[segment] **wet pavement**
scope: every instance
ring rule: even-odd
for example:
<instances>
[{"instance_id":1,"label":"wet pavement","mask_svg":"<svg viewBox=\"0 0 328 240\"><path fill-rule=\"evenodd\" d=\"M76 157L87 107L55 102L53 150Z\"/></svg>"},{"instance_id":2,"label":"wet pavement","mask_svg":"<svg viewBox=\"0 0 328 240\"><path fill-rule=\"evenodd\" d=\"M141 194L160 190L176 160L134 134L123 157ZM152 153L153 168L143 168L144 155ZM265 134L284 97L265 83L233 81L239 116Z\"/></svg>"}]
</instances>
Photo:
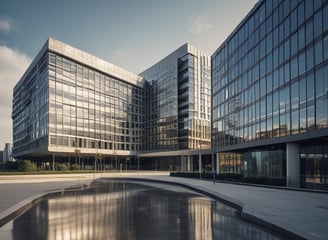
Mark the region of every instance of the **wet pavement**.
<instances>
[{"instance_id":1,"label":"wet pavement","mask_svg":"<svg viewBox=\"0 0 328 240\"><path fill-rule=\"evenodd\" d=\"M25 239L130 239L253 239L283 239L273 233L256 225L241 219L237 210L198 193L176 186L158 183L139 183L131 181L107 180L101 179L95 181L89 189L78 191L64 191L57 193L53 193L46 197L42 198L27 211L19 217L0 228L0 239L16 240Z\"/></svg>"}]
</instances>

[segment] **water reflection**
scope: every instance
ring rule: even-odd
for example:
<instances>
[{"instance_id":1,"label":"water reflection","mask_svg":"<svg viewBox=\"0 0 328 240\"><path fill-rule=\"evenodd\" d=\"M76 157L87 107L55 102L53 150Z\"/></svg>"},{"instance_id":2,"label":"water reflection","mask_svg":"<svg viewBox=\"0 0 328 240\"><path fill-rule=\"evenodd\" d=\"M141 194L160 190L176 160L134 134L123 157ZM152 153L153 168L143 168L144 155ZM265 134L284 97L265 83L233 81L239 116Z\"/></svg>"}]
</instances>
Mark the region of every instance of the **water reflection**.
<instances>
[{"instance_id":1,"label":"water reflection","mask_svg":"<svg viewBox=\"0 0 328 240\"><path fill-rule=\"evenodd\" d=\"M141 184L117 182L103 182L99 181L94 184L94 188L76 192L67 192L49 197L36 204L28 211L12 222L11 237L16 240L27 239L48 239L52 240L73 239L253 239L280 239L258 227L242 220L236 215L236 210L193 192L187 191L183 188L161 185Z\"/></svg>"}]
</instances>

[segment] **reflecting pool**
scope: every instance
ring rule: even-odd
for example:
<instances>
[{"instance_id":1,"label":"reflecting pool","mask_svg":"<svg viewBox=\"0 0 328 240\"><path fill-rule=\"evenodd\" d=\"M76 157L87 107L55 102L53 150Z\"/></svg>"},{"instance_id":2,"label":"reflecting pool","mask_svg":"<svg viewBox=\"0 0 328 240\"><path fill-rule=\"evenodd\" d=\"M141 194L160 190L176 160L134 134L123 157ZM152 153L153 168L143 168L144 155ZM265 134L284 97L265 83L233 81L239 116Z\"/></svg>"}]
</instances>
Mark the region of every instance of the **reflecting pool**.
<instances>
[{"instance_id":1,"label":"reflecting pool","mask_svg":"<svg viewBox=\"0 0 328 240\"><path fill-rule=\"evenodd\" d=\"M207 197L180 187L154 183L144 183L101 180L96 180L89 189L78 191L66 191L51 195L41 200L19 217L0 228L0 239L12 239L16 240L27 239L41 240L46 239L52 240L73 239L200 239L265 239L269 240L282 238L258 226L243 220L239 217L237 210Z\"/></svg>"}]
</instances>

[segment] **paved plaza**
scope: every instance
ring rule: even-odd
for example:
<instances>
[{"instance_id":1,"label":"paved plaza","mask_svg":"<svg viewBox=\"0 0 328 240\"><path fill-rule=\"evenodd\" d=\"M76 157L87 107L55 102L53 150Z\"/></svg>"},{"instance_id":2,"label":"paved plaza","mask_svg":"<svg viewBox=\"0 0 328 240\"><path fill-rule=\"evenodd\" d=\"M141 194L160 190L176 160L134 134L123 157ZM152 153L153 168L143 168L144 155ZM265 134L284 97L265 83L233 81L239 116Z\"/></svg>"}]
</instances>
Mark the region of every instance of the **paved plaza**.
<instances>
[{"instance_id":1,"label":"paved plaza","mask_svg":"<svg viewBox=\"0 0 328 240\"><path fill-rule=\"evenodd\" d=\"M0 220L5 218L9 214L43 194L50 191L57 191L62 189L79 185L89 185L94 179L101 178L107 178L136 180L143 181L162 181L181 185L208 194L214 198L222 200L240 208L242 217L269 227L276 230L285 232L289 237L302 239L328 239L328 194L303 191L299 191L253 186L222 183L196 179L190 179L173 177L169 177L168 172L129 172L127 173L113 173L91 174L67 175L15 176L0 176Z\"/></svg>"}]
</instances>

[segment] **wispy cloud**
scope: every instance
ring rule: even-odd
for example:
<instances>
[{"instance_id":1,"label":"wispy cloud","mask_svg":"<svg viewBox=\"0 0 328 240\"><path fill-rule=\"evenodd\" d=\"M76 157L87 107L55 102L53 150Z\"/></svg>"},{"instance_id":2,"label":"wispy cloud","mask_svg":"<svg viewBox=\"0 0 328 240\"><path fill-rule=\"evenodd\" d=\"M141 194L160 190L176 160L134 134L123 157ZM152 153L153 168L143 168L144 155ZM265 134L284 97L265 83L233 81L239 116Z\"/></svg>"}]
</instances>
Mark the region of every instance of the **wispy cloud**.
<instances>
[{"instance_id":1,"label":"wispy cloud","mask_svg":"<svg viewBox=\"0 0 328 240\"><path fill-rule=\"evenodd\" d=\"M211 24L209 19L207 15L200 15L192 20L191 25L189 29L190 33L195 34L193 35L198 35L213 28L213 25Z\"/></svg>"},{"instance_id":2,"label":"wispy cloud","mask_svg":"<svg viewBox=\"0 0 328 240\"><path fill-rule=\"evenodd\" d=\"M27 68L31 61L31 59L26 55L17 50L8 47L0 44L0 79L1 83L0 92L0 117L1 121L0 126L0 149L3 147L5 142L11 142L12 140L11 132L12 127L11 112L13 87L16 84Z\"/></svg>"},{"instance_id":3,"label":"wispy cloud","mask_svg":"<svg viewBox=\"0 0 328 240\"><path fill-rule=\"evenodd\" d=\"M4 33L11 31L13 28L13 23L12 19L5 17L0 17L0 31L2 32L6 32Z\"/></svg>"}]
</instances>

